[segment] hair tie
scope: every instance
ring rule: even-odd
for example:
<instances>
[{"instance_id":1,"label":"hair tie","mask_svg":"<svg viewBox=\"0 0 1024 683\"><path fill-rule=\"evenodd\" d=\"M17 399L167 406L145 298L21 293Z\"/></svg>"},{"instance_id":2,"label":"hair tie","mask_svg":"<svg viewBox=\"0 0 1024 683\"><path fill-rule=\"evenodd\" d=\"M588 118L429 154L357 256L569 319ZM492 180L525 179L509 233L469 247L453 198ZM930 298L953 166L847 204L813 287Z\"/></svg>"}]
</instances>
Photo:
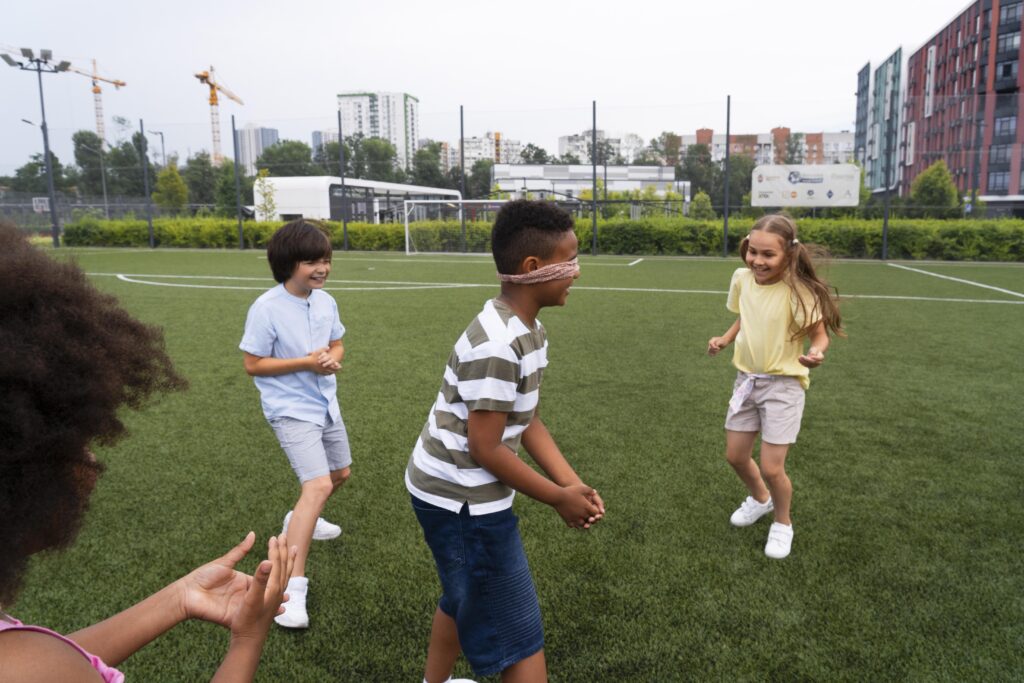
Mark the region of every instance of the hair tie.
<instances>
[{"instance_id":1,"label":"hair tie","mask_svg":"<svg viewBox=\"0 0 1024 683\"><path fill-rule=\"evenodd\" d=\"M534 284L559 279L564 279L577 276L580 271L577 257L569 261L560 263L550 264L529 272L520 274L510 274L498 273L499 281L517 284Z\"/></svg>"},{"instance_id":2,"label":"hair tie","mask_svg":"<svg viewBox=\"0 0 1024 683\"><path fill-rule=\"evenodd\" d=\"M797 238L793 238L791 242L791 245L797 245L800 243L798 239Z\"/></svg>"}]
</instances>

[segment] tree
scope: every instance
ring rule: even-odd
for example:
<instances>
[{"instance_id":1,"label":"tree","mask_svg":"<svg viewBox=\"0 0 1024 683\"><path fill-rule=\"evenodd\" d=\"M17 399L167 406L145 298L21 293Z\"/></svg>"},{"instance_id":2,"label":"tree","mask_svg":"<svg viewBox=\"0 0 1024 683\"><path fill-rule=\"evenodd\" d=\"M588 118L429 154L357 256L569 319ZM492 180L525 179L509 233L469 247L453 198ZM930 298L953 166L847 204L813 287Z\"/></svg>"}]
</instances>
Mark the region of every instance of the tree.
<instances>
[{"instance_id":1,"label":"tree","mask_svg":"<svg viewBox=\"0 0 1024 683\"><path fill-rule=\"evenodd\" d=\"M579 165L581 162L577 156L569 152L567 152L560 157L553 158L550 163L556 164L573 165Z\"/></svg>"},{"instance_id":2,"label":"tree","mask_svg":"<svg viewBox=\"0 0 1024 683\"><path fill-rule=\"evenodd\" d=\"M274 194L274 187L268 180L270 174L267 169L260 169L254 183L254 198L256 202L255 209L258 220L269 221L276 217L277 213L277 209Z\"/></svg>"},{"instance_id":3,"label":"tree","mask_svg":"<svg viewBox=\"0 0 1024 683\"><path fill-rule=\"evenodd\" d=\"M176 164L169 164L157 174L155 191L152 196L155 203L162 208L175 214L179 213L186 207L188 200L188 189L177 169Z\"/></svg>"},{"instance_id":4,"label":"tree","mask_svg":"<svg viewBox=\"0 0 1024 683\"><path fill-rule=\"evenodd\" d=\"M752 178L752 173L757 163L753 158L743 155L730 156L729 163L728 183L730 208L740 204L742 196L751 194ZM724 190L725 182L720 184L721 197L713 197L713 204L724 206Z\"/></svg>"},{"instance_id":5,"label":"tree","mask_svg":"<svg viewBox=\"0 0 1024 683\"><path fill-rule=\"evenodd\" d=\"M662 165L677 166L680 162L681 151L682 145L682 136L673 132L667 131L663 131L658 137L651 140L649 148L655 158L657 158Z\"/></svg>"},{"instance_id":6,"label":"tree","mask_svg":"<svg viewBox=\"0 0 1024 683\"><path fill-rule=\"evenodd\" d=\"M80 170L79 179L79 189L83 194L98 195L103 192L103 168L101 164L101 156L105 165L109 165L103 142L96 133L86 130L79 130L72 135L74 162Z\"/></svg>"},{"instance_id":7,"label":"tree","mask_svg":"<svg viewBox=\"0 0 1024 683\"><path fill-rule=\"evenodd\" d=\"M48 193L48 182L45 162L43 153L37 153L30 156L30 161L17 169L11 183L11 189L16 191L43 194ZM70 186L69 178L65 177L65 170L56 155L51 150L50 154L55 190L67 190Z\"/></svg>"},{"instance_id":8,"label":"tree","mask_svg":"<svg viewBox=\"0 0 1024 683\"><path fill-rule=\"evenodd\" d=\"M691 203L689 216L697 220L714 220L716 215L712 206L711 197L706 193L700 190L694 197Z\"/></svg>"},{"instance_id":9,"label":"tree","mask_svg":"<svg viewBox=\"0 0 1024 683\"><path fill-rule=\"evenodd\" d=\"M916 213L924 217L944 218L957 216L960 212L960 204L959 193L946 164L943 159L932 164L916 177L911 185L910 198Z\"/></svg>"},{"instance_id":10,"label":"tree","mask_svg":"<svg viewBox=\"0 0 1024 683\"><path fill-rule=\"evenodd\" d=\"M217 175L208 152L202 151L187 160L184 168L183 177L188 189L189 199L192 204L210 205L215 203L215 198L217 183Z\"/></svg>"},{"instance_id":11,"label":"tree","mask_svg":"<svg viewBox=\"0 0 1024 683\"><path fill-rule=\"evenodd\" d=\"M599 139L596 148L596 156L592 141L587 143L587 151L588 161L592 163L596 158L596 163L599 165L609 164L616 155L613 147L610 141L606 139Z\"/></svg>"},{"instance_id":12,"label":"tree","mask_svg":"<svg viewBox=\"0 0 1024 683\"><path fill-rule=\"evenodd\" d=\"M787 137L785 145L785 154L783 159L783 163L788 165L793 164L802 164L804 160L804 135L801 133L794 133Z\"/></svg>"},{"instance_id":13,"label":"tree","mask_svg":"<svg viewBox=\"0 0 1024 683\"><path fill-rule=\"evenodd\" d=\"M142 162L144 157L148 159L148 144L142 133L135 132L132 136L130 141L123 141L109 151L107 158L109 162L107 167L108 177L108 189L111 193L135 197L145 197Z\"/></svg>"},{"instance_id":14,"label":"tree","mask_svg":"<svg viewBox=\"0 0 1024 683\"><path fill-rule=\"evenodd\" d=\"M320 174L322 170L313 163L311 147L300 141L290 140L281 140L262 151L256 163L257 169L267 169L272 176L310 176Z\"/></svg>"},{"instance_id":15,"label":"tree","mask_svg":"<svg viewBox=\"0 0 1024 683\"><path fill-rule=\"evenodd\" d=\"M372 180L395 182L400 180L405 173L400 174L396 168L397 154L394 146L388 140L373 137L362 139L361 150L366 166L365 178Z\"/></svg>"},{"instance_id":16,"label":"tree","mask_svg":"<svg viewBox=\"0 0 1024 683\"><path fill-rule=\"evenodd\" d=\"M216 194L216 212L220 215L234 217L237 212L234 167L234 162L226 159L217 170L218 176ZM242 204L248 206L253 205L253 178L241 174L240 179Z\"/></svg>"},{"instance_id":17,"label":"tree","mask_svg":"<svg viewBox=\"0 0 1024 683\"><path fill-rule=\"evenodd\" d=\"M413 160L413 170L409 180L412 184L430 187L446 187L447 180L441 170L440 163L441 148L440 143L429 143L416 151Z\"/></svg>"},{"instance_id":18,"label":"tree","mask_svg":"<svg viewBox=\"0 0 1024 683\"><path fill-rule=\"evenodd\" d=\"M713 161L709 146L702 144L688 146L680 173L682 179L691 181L691 191L695 193L702 191L710 196L719 196L722 180L722 171L718 164Z\"/></svg>"},{"instance_id":19,"label":"tree","mask_svg":"<svg viewBox=\"0 0 1024 683\"><path fill-rule=\"evenodd\" d=\"M472 165L467 182L467 198L485 198L489 196L491 188L491 181L492 169L494 164L493 160L487 159L479 159Z\"/></svg>"},{"instance_id":20,"label":"tree","mask_svg":"<svg viewBox=\"0 0 1024 683\"><path fill-rule=\"evenodd\" d=\"M552 159L546 150L529 142L520 152L521 163L530 164L547 164Z\"/></svg>"}]
</instances>

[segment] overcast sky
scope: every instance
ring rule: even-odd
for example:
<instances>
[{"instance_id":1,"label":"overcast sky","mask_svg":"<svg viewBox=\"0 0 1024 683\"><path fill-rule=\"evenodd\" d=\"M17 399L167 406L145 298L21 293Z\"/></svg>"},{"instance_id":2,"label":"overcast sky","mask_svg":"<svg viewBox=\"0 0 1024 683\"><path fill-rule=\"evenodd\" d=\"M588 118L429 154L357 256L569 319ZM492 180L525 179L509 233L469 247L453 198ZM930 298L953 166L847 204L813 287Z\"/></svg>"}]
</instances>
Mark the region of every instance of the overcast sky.
<instances>
[{"instance_id":1,"label":"overcast sky","mask_svg":"<svg viewBox=\"0 0 1024 683\"><path fill-rule=\"evenodd\" d=\"M230 157L230 119L277 128L281 137L309 142L312 130L336 128L336 94L349 91L399 91L419 97L422 136L457 142L459 105L464 105L466 137L497 130L507 137L537 144L557 154L557 137L590 128L592 101L597 100L598 127L612 134L635 133L648 140L664 130L688 134L703 126L724 132L726 95L732 95L732 133L758 133L779 125L806 132L854 130L856 74L866 62L876 65L900 46L911 53L969 5L963 0L931 0L922 3L887 0L721 0L700 3L662 0L608 4L567 0L501 2L440 0L376 0L371 2L292 0L177 0L161 3L120 0L7 2L0 27L0 47L46 48L86 70L96 58L101 74L128 82L124 89L102 84L108 141L128 136L111 122L116 115L164 132L167 152L184 157L212 146L207 91L192 75L213 65L220 80L244 100L244 107L223 98L220 107L224 153ZM42 148L41 134L20 119L41 120L36 75L0 65L0 175L10 174ZM78 129L96 130L90 80L75 73L42 76L53 151L64 161L71 161L71 134Z\"/></svg>"}]
</instances>

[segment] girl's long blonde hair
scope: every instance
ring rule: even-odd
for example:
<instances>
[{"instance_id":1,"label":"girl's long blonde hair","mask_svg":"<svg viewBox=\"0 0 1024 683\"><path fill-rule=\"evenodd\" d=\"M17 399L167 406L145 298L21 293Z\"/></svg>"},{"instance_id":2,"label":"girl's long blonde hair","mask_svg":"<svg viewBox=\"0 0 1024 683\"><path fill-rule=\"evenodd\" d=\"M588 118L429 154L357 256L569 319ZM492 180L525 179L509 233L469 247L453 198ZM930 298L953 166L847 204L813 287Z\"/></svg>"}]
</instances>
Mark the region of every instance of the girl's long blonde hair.
<instances>
[{"instance_id":1,"label":"girl's long blonde hair","mask_svg":"<svg viewBox=\"0 0 1024 683\"><path fill-rule=\"evenodd\" d=\"M797 300L802 308L804 321L813 320L820 313L820 321L824 322L827 332L845 336L838 304L838 292L815 273L814 258L828 258L828 250L818 245L805 245L798 240L796 223L789 216L782 214L769 214L758 219L752 227L750 231L762 230L779 236L782 240L785 252L786 266L785 279L792 289L798 284L803 285L812 294L813 302L810 311L803 297L798 296ZM813 327L818 324L815 320L793 334L795 340L809 335ZM749 241L749 235L740 242L740 255L745 264Z\"/></svg>"}]
</instances>

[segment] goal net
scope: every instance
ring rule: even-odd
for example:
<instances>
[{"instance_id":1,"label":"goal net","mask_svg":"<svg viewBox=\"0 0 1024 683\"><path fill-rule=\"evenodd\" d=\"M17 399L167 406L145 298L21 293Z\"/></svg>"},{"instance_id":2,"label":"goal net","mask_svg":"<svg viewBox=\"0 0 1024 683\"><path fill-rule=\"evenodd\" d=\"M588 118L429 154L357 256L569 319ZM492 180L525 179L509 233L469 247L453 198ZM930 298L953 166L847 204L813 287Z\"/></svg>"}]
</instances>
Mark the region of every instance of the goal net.
<instances>
[{"instance_id":1,"label":"goal net","mask_svg":"<svg viewBox=\"0 0 1024 683\"><path fill-rule=\"evenodd\" d=\"M488 253L490 249L490 233L497 211L509 200L404 200L405 251L407 255L430 253Z\"/></svg>"}]
</instances>

